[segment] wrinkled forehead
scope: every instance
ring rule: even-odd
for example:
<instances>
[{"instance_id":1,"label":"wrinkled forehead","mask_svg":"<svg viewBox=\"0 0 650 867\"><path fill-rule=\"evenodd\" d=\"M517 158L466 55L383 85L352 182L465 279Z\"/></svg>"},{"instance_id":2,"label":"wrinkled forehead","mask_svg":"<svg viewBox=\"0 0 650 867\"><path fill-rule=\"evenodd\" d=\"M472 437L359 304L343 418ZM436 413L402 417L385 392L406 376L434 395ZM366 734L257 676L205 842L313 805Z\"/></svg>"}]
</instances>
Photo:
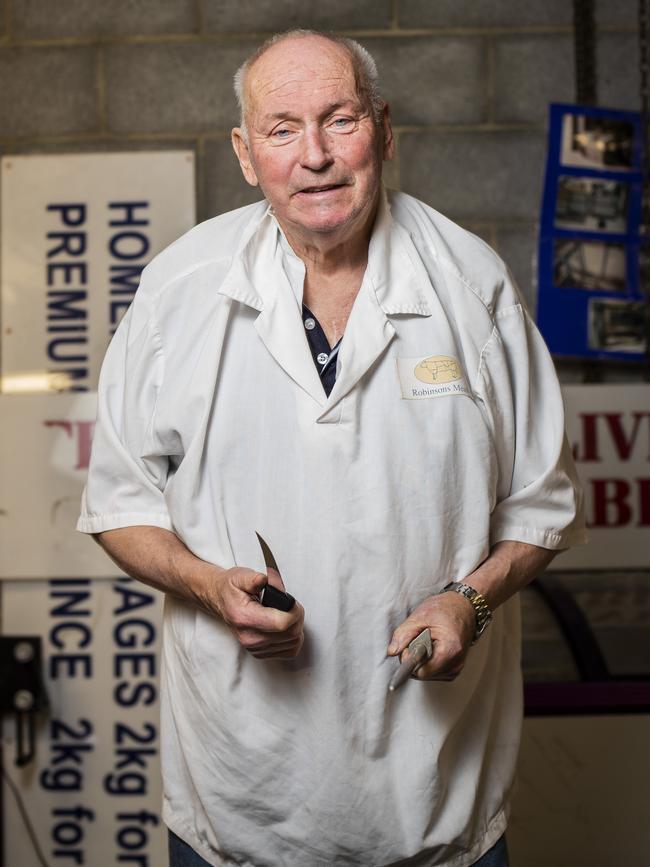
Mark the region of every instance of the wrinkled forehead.
<instances>
[{"instance_id":1,"label":"wrinkled forehead","mask_svg":"<svg viewBox=\"0 0 650 867\"><path fill-rule=\"evenodd\" d=\"M321 37L310 36L285 39L270 48L249 68L246 78L246 89L248 113L262 108L270 102L291 105L292 101L308 93L316 96L330 92L347 93L349 97L365 101L358 75L349 52L343 46Z\"/></svg>"}]
</instances>

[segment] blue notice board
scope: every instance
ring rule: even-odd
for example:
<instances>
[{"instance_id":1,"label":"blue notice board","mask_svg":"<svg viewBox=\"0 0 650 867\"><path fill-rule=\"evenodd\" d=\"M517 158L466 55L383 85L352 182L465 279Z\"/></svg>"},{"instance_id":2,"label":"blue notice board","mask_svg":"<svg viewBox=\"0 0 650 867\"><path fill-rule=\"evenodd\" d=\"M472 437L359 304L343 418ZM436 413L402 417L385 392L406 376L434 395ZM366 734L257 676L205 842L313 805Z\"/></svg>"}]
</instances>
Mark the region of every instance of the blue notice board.
<instances>
[{"instance_id":1,"label":"blue notice board","mask_svg":"<svg viewBox=\"0 0 650 867\"><path fill-rule=\"evenodd\" d=\"M549 142L541 220L538 263L538 324L551 351L556 355L601 359L643 360L646 349L648 304L640 284L639 259L642 187L642 142L640 117L638 113L566 104L552 104L550 108Z\"/></svg>"}]
</instances>

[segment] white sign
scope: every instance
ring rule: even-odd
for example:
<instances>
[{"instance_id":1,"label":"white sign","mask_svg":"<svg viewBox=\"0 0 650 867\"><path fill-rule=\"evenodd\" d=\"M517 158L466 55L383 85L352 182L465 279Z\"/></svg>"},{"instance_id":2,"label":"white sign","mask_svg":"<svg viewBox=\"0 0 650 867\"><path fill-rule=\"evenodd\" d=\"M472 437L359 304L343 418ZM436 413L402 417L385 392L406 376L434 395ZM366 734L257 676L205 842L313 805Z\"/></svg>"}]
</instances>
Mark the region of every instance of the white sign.
<instances>
[{"instance_id":1,"label":"white sign","mask_svg":"<svg viewBox=\"0 0 650 867\"><path fill-rule=\"evenodd\" d=\"M96 393L0 395L0 479L0 578L9 579L25 578L40 579L54 577L114 577L120 571L89 536L78 533L75 526L79 513L81 496L87 473L92 435L96 416Z\"/></svg>"},{"instance_id":2,"label":"white sign","mask_svg":"<svg viewBox=\"0 0 650 867\"><path fill-rule=\"evenodd\" d=\"M163 867L166 863L166 831L161 820L162 786L160 777L158 680L161 594L129 579L107 581L61 578L46 582L3 582L2 634L42 636L45 683L51 708L38 716L35 760L22 769L15 766L16 747L14 721L7 713L3 723L3 766L19 792L45 858L50 867L77 865L96 867ZM39 867L40 862L28 837L12 791L4 785L4 863L13 867Z\"/></svg>"},{"instance_id":3,"label":"white sign","mask_svg":"<svg viewBox=\"0 0 650 867\"><path fill-rule=\"evenodd\" d=\"M139 283L141 271L152 257L195 224L194 159L193 152L163 151L155 152L19 156L5 156L1 162L2 186L2 305L2 393L33 391L96 391L99 369L109 340L127 308Z\"/></svg>"},{"instance_id":4,"label":"white sign","mask_svg":"<svg viewBox=\"0 0 650 867\"><path fill-rule=\"evenodd\" d=\"M650 385L573 385L563 387L566 409L567 432L584 490L589 543L585 546L569 550L554 561L553 569L611 569L646 568L650 566Z\"/></svg>"}]
</instances>

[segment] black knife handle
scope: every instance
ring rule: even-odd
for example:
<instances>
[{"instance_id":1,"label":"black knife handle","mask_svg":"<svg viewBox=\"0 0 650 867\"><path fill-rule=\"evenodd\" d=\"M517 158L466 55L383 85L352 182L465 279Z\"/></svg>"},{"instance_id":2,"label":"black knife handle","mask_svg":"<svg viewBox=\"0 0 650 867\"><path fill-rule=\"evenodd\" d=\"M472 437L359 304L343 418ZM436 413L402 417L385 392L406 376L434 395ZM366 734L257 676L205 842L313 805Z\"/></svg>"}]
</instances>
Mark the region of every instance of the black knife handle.
<instances>
[{"instance_id":1,"label":"black knife handle","mask_svg":"<svg viewBox=\"0 0 650 867\"><path fill-rule=\"evenodd\" d=\"M266 607L270 607L287 612L291 610L295 604L295 598L289 594L280 590L269 584L267 584L262 590L259 598L262 605Z\"/></svg>"}]
</instances>

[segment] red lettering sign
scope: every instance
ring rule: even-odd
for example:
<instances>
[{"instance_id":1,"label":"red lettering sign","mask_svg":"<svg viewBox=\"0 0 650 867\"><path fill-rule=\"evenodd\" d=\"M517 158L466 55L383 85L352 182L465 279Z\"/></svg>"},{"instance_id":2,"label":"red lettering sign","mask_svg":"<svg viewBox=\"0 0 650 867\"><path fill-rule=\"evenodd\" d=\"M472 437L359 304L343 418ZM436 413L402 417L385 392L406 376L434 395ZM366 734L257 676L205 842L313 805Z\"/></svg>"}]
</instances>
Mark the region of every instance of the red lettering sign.
<instances>
[{"instance_id":1,"label":"red lettering sign","mask_svg":"<svg viewBox=\"0 0 650 867\"><path fill-rule=\"evenodd\" d=\"M618 458L622 461L630 461L639 437L639 433L644 421L648 430L648 450L644 456L644 460L650 460L650 412L610 413L604 413L583 413L579 415L581 426L581 442L574 444L573 451L575 460L579 462L602 462L603 435L606 431L614 447ZM631 429L630 424L623 421L626 415L631 418ZM599 420L603 420L604 424L599 424ZM631 430L628 434L626 428Z\"/></svg>"},{"instance_id":2,"label":"red lettering sign","mask_svg":"<svg viewBox=\"0 0 650 867\"><path fill-rule=\"evenodd\" d=\"M650 478L637 478L632 481L619 478L609 478L607 479L589 479L589 488L586 492L591 501L591 518L586 525L591 528L616 528L631 524L637 516L636 527L650 526Z\"/></svg>"},{"instance_id":3,"label":"red lettering sign","mask_svg":"<svg viewBox=\"0 0 650 867\"><path fill-rule=\"evenodd\" d=\"M42 423L47 427L58 427L64 430L68 437L74 439L76 446L76 465L73 469L87 469L89 464L92 437L95 421L46 420Z\"/></svg>"}]
</instances>

